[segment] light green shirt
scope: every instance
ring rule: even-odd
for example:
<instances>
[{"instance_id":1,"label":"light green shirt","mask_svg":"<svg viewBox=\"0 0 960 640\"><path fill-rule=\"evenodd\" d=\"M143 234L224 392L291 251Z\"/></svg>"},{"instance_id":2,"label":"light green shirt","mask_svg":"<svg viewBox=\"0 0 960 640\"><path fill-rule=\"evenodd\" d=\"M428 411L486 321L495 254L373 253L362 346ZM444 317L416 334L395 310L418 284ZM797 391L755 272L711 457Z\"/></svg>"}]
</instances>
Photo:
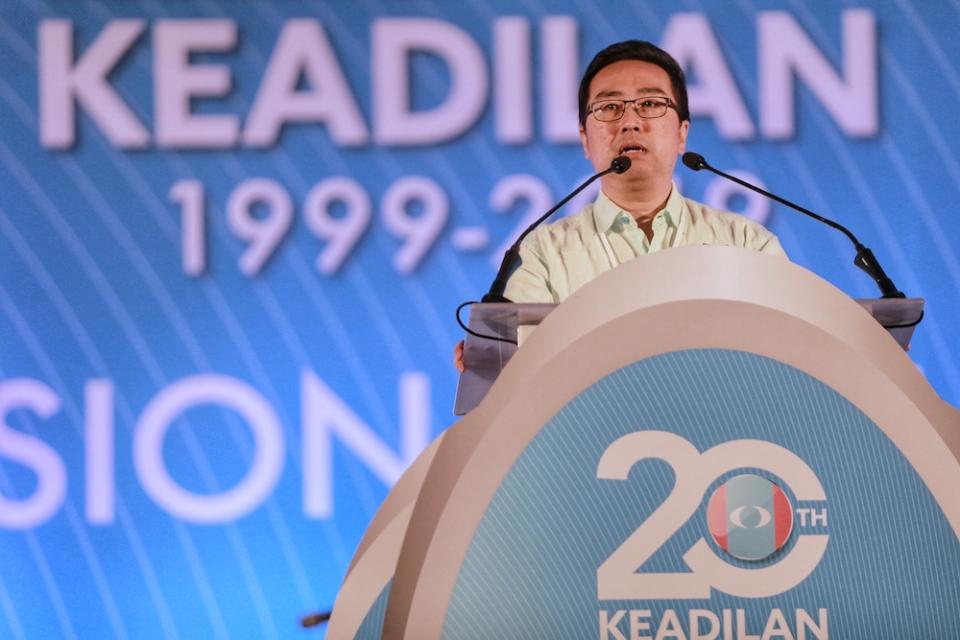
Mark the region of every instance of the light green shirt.
<instances>
[{"instance_id":1,"label":"light green shirt","mask_svg":"<svg viewBox=\"0 0 960 640\"><path fill-rule=\"evenodd\" d=\"M511 275L504 295L513 302L561 302L577 289L601 274L633 258L669 248L692 245L724 245L741 247L787 257L775 235L762 226L741 215L717 210L682 196L674 185L665 207L653 219L653 239L649 240L633 218L601 192L596 201L576 214L538 228L523 240L520 250L521 266Z\"/></svg>"}]
</instances>

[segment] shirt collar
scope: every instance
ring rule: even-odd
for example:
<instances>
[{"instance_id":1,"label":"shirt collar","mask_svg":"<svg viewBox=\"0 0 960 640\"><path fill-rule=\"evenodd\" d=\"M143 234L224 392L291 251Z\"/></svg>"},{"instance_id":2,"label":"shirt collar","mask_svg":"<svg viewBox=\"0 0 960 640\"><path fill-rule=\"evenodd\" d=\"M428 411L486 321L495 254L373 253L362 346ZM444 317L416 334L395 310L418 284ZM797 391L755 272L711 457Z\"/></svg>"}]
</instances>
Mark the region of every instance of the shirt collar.
<instances>
[{"instance_id":1,"label":"shirt collar","mask_svg":"<svg viewBox=\"0 0 960 640\"><path fill-rule=\"evenodd\" d=\"M598 230L607 231L615 224L622 214L632 218L629 213L624 211L620 206L615 203L601 190L593 208L595 223ZM683 218L684 205L682 196L673 182L670 195L664 208L655 215L664 215L664 221L668 227L679 227Z\"/></svg>"}]
</instances>

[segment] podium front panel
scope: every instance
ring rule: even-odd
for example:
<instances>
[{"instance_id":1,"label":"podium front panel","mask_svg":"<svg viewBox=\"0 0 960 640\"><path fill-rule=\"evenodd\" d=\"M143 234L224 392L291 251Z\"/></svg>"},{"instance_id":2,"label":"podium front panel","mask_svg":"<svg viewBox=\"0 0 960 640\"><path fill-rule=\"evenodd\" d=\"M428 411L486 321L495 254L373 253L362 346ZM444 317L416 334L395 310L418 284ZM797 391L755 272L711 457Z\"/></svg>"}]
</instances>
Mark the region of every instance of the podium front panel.
<instances>
[{"instance_id":1,"label":"podium front panel","mask_svg":"<svg viewBox=\"0 0 960 640\"><path fill-rule=\"evenodd\" d=\"M583 637L628 638L639 630L648 637L749 637L782 630L773 637L842 638L871 637L960 637L960 609L947 604L960 602L960 541L927 486L883 430L836 391L802 371L766 357L730 350L700 349L663 354L626 367L588 387L547 422L512 465L489 504L471 540L450 599L441 637ZM779 541L774 501L762 499L773 486L781 489L792 525ZM623 477L600 477L618 456ZM715 514L708 508L715 495L727 504Z\"/></svg>"}]
</instances>

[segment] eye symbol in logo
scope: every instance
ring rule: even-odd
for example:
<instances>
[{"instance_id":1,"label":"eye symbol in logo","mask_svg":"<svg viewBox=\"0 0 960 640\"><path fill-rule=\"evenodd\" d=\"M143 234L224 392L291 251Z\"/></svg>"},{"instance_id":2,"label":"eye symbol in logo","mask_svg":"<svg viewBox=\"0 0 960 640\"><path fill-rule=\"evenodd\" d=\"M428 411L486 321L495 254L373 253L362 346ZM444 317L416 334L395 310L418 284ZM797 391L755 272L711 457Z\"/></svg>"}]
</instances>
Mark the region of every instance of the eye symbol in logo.
<instances>
[{"instance_id":1,"label":"eye symbol in logo","mask_svg":"<svg viewBox=\"0 0 960 640\"><path fill-rule=\"evenodd\" d=\"M772 517L769 511L762 507L754 505L755 506L739 506L729 512L729 522L734 526L741 529L748 528L761 528L767 526L770 522ZM746 523L743 519L746 518Z\"/></svg>"},{"instance_id":2,"label":"eye symbol in logo","mask_svg":"<svg viewBox=\"0 0 960 640\"><path fill-rule=\"evenodd\" d=\"M789 500L780 487L765 478L752 474L743 474L731 478L715 490L708 503L707 512L708 527L713 538L719 547L732 556L741 560L758 561L767 558L785 546L793 529L793 508Z\"/></svg>"}]
</instances>

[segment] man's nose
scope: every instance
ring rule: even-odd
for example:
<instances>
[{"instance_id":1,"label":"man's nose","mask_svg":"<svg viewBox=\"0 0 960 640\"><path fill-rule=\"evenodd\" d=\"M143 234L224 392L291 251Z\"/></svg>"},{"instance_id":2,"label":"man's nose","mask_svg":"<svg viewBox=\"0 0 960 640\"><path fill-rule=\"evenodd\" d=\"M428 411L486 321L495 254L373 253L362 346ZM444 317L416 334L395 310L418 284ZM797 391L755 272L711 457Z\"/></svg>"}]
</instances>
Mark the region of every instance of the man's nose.
<instances>
[{"instance_id":1,"label":"man's nose","mask_svg":"<svg viewBox=\"0 0 960 640\"><path fill-rule=\"evenodd\" d=\"M621 123L621 131L627 131L631 130L638 131L649 124L647 120L640 117L634 104L632 103L626 105L625 111Z\"/></svg>"}]
</instances>

